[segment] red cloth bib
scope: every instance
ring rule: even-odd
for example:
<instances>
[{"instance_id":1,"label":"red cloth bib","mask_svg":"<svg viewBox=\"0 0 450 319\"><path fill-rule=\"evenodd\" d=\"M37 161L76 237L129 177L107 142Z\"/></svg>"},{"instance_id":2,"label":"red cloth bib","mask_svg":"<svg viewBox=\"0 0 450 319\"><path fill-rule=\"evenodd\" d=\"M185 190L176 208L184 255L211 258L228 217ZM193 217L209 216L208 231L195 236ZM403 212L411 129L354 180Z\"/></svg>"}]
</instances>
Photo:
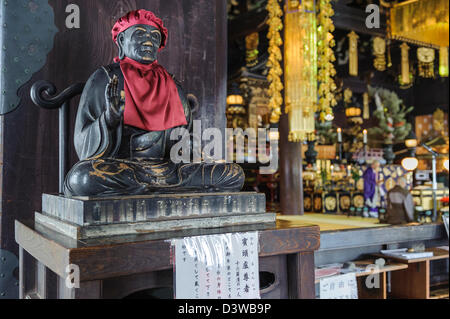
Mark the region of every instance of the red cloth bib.
<instances>
[{"instance_id":1,"label":"red cloth bib","mask_svg":"<svg viewBox=\"0 0 450 319\"><path fill-rule=\"evenodd\" d=\"M187 125L186 117L184 111L175 82L167 71L155 61L150 64L142 64L127 57L120 61L120 66L124 76L125 103L124 118L124 124L132 126L148 131L160 131L183 125Z\"/></svg>"}]
</instances>

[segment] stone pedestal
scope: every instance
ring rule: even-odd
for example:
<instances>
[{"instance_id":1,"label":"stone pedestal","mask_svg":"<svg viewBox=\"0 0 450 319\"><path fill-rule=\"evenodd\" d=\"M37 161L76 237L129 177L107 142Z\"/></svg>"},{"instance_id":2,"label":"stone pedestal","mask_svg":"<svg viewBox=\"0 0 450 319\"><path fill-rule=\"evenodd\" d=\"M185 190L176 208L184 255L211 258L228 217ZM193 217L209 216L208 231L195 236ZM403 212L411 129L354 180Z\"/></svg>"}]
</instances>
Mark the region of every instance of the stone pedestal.
<instances>
[{"instance_id":1,"label":"stone pedestal","mask_svg":"<svg viewBox=\"0 0 450 319\"><path fill-rule=\"evenodd\" d=\"M39 224L76 239L83 239L119 235L123 235L196 228L212 228L236 225L271 223L275 223L275 214L265 212L265 195L251 192L242 192L240 193L200 193L135 196L129 196L102 198L74 197L70 198L58 195L43 194L42 201L42 213L35 213L35 222Z\"/></svg>"}]
</instances>

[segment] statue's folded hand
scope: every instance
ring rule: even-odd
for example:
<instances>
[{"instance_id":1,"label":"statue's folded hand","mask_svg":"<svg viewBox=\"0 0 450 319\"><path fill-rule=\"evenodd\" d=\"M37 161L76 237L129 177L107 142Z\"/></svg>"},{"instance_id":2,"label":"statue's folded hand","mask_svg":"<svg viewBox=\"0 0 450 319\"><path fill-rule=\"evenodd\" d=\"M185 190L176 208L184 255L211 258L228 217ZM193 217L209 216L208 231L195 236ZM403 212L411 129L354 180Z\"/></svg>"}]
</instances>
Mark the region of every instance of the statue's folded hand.
<instances>
[{"instance_id":1,"label":"statue's folded hand","mask_svg":"<svg viewBox=\"0 0 450 319\"><path fill-rule=\"evenodd\" d=\"M107 124L110 128L115 128L119 125L123 115L125 106L125 94L119 94L118 85L118 79L116 75L115 74L106 87L105 91L106 107L105 115Z\"/></svg>"}]
</instances>

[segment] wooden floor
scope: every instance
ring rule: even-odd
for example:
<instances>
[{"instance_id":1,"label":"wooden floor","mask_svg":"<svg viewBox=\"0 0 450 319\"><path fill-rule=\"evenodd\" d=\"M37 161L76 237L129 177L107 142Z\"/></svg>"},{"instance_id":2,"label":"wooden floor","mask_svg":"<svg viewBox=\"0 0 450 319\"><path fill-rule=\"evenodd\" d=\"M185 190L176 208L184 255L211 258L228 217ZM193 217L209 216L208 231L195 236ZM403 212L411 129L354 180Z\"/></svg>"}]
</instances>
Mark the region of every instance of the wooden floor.
<instances>
[{"instance_id":1,"label":"wooden floor","mask_svg":"<svg viewBox=\"0 0 450 319\"><path fill-rule=\"evenodd\" d=\"M295 225L297 222L299 225L308 224L314 224L320 226L320 231L333 231L349 229L370 228L391 226L388 224L380 224L377 218L368 218L340 215L336 215L313 213L306 213L305 215L299 216L277 215L277 222L288 222L292 225Z\"/></svg>"}]
</instances>

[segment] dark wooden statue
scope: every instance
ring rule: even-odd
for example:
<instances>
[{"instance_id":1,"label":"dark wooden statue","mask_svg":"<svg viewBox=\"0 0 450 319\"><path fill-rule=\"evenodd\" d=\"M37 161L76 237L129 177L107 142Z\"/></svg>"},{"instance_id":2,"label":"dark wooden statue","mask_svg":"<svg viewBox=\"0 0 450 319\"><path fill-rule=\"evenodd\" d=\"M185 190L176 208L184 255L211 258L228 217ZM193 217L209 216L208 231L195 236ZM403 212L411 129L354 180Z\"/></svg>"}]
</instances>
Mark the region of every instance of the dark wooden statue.
<instances>
[{"instance_id":1,"label":"dark wooden statue","mask_svg":"<svg viewBox=\"0 0 450 319\"><path fill-rule=\"evenodd\" d=\"M119 47L119 55L113 64L98 69L88 80L82 94L76 120L74 138L75 148L80 160L67 174L64 184L64 193L68 196L101 196L179 192L240 191L244 182L244 174L240 165L225 163L174 163L170 158L171 147L180 140L170 139L172 131L180 127L192 132L192 120L191 104L179 84L173 78L157 61L157 53L165 46L167 39L167 30L160 19L151 12L144 10L136 10L129 13L117 21L112 31L113 39Z\"/></svg>"}]
</instances>

